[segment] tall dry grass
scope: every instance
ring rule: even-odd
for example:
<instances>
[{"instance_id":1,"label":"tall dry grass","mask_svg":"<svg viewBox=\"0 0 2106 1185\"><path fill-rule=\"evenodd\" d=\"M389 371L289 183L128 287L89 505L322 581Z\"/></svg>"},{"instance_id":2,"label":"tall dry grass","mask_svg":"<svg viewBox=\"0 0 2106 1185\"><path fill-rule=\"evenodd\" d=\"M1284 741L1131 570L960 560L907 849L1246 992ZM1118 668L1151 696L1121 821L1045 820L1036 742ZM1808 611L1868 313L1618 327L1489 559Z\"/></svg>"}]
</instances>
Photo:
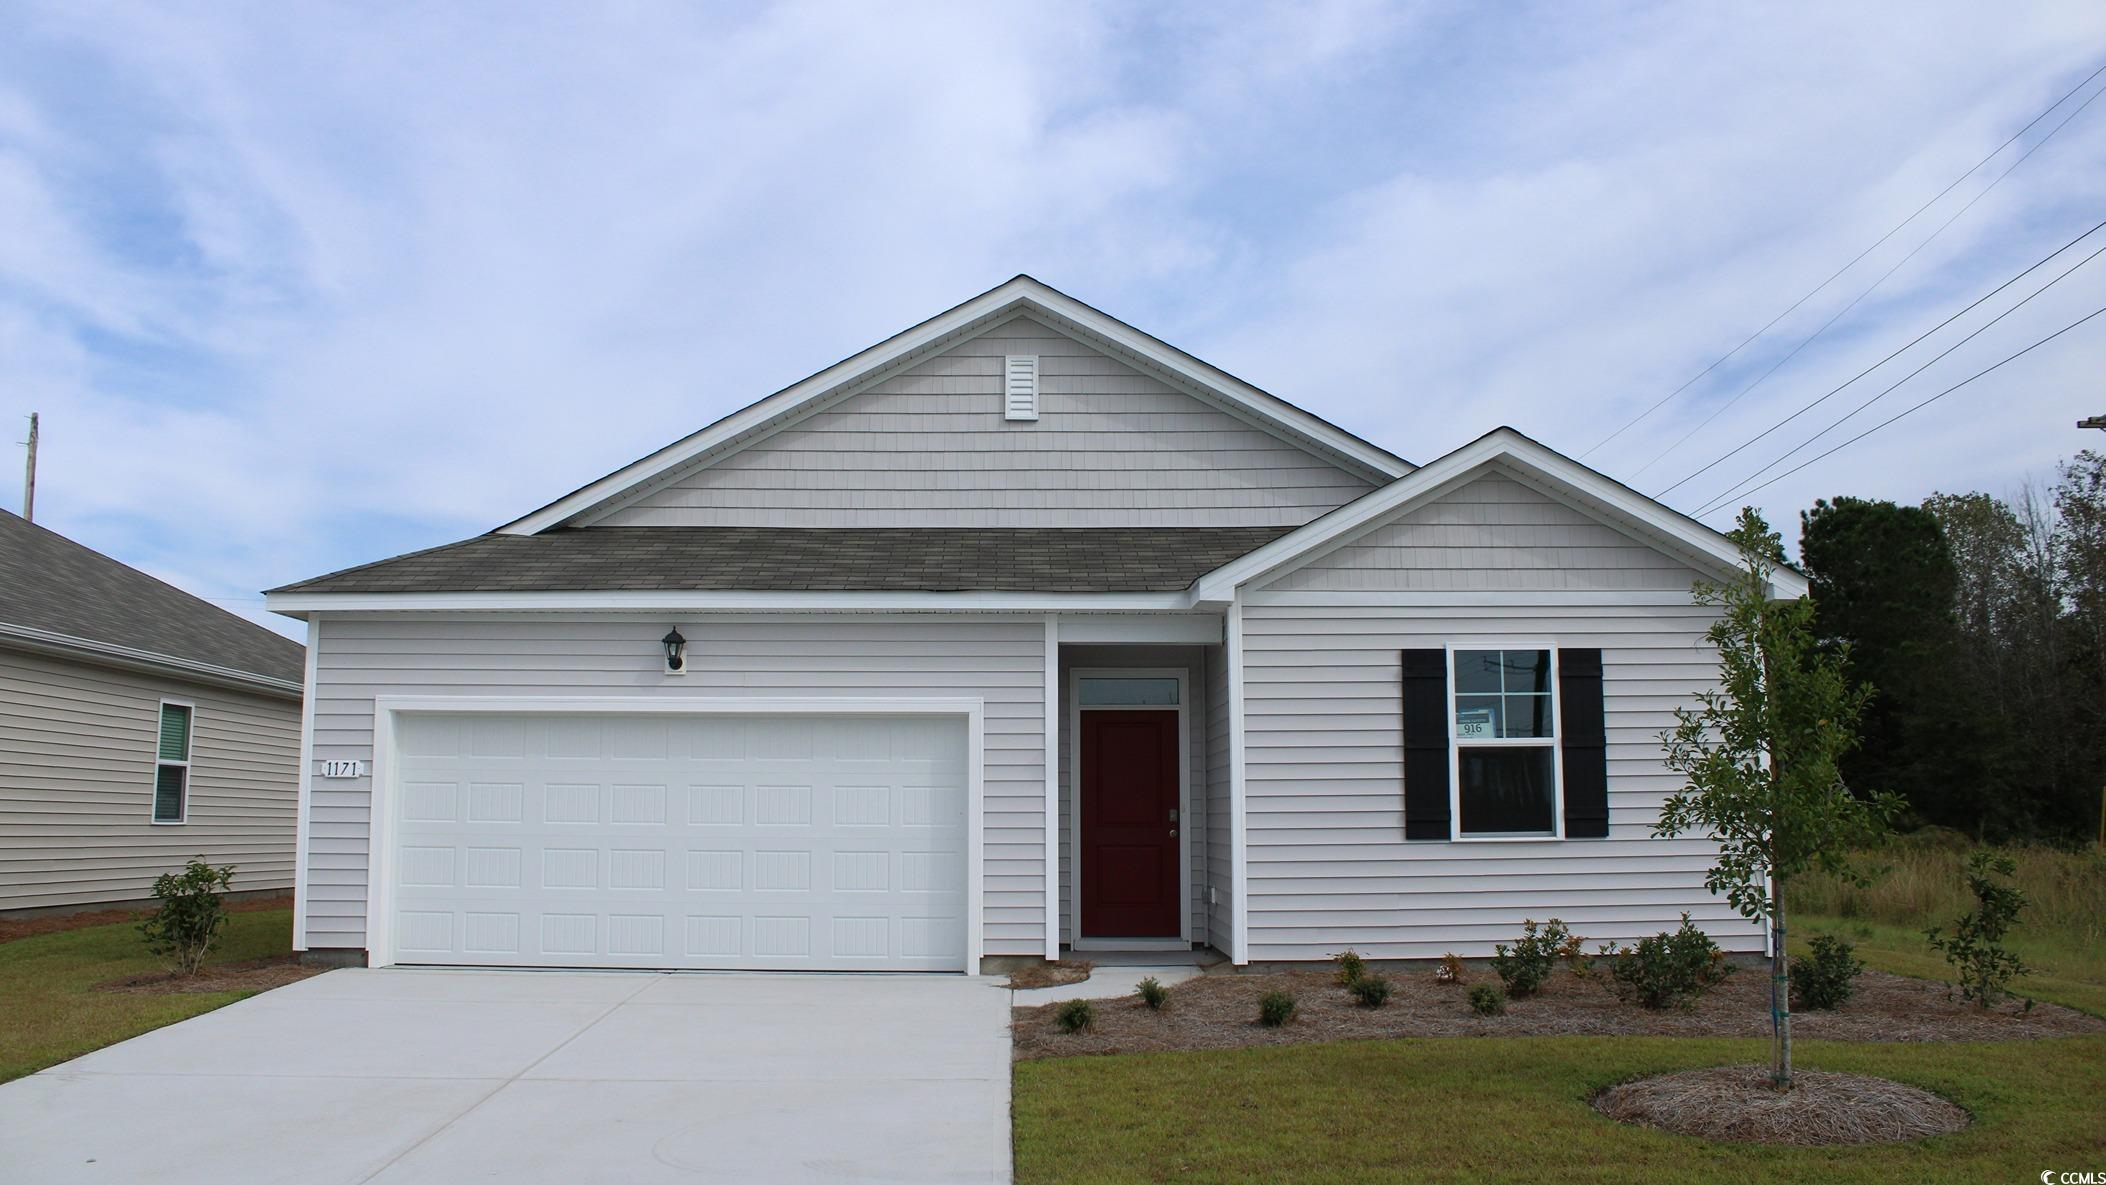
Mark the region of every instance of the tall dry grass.
<instances>
[{"instance_id":1,"label":"tall dry grass","mask_svg":"<svg viewBox=\"0 0 2106 1185\"><path fill-rule=\"evenodd\" d=\"M1798 914L1860 920L1918 930L1933 926L1949 928L1959 915L1975 907L1964 881L1966 860L1976 845L1959 833L1933 829L1904 836L1866 859L1869 865L1884 870L1869 887L1856 888L1824 875L1803 875L1788 886L1788 906ZM2044 946L2061 948L2095 957L2106 948L2106 852L2094 847L2077 850L2030 846L2000 848L2017 861L2017 885L2026 893L2029 903L2019 919L2014 935Z\"/></svg>"}]
</instances>

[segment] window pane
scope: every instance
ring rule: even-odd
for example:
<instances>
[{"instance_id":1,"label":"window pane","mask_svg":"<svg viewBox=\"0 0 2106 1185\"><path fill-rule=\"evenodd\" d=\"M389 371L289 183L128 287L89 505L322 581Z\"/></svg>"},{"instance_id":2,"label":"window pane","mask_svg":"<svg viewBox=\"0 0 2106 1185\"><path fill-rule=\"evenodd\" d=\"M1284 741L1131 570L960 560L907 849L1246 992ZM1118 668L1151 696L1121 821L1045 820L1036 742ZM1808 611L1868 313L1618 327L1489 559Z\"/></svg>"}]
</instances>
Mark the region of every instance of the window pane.
<instances>
[{"instance_id":1,"label":"window pane","mask_svg":"<svg viewBox=\"0 0 2106 1185\"><path fill-rule=\"evenodd\" d=\"M1080 703L1085 706L1175 706L1178 702L1178 681L1174 678L1134 678L1112 677L1092 678L1086 677L1080 680Z\"/></svg>"},{"instance_id":2,"label":"window pane","mask_svg":"<svg viewBox=\"0 0 2106 1185\"><path fill-rule=\"evenodd\" d=\"M1520 747L1516 748L1462 748L1459 754L1461 833L1466 834L1551 834L1555 832L1553 752L1549 747Z\"/></svg>"},{"instance_id":3,"label":"window pane","mask_svg":"<svg viewBox=\"0 0 2106 1185\"><path fill-rule=\"evenodd\" d=\"M1455 690L1458 694L1487 692L1496 693L1502 690L1501 667L1501 652L1481 650L1457 650L1454 655Z\"/></svg>"},{"instance_id":4,"label":"window pane","mask_svg":"<svg viewBox=\"0 0 2106 1185\"><path fill-rule=\"evenodd\" d=\"M1550 690L1550 652L1546 650L1501 651L1504 692L1511 693L1528 693L1547 694Z\"/></svg>"},{"instance_id":5,"label":"window pane","mask_svg":"<svg viewBox=\"0 0 2106 1185\"><path fill-rule=\"evenodd\" d=\"M1462 741L1500 737L1501 697L1494 695L1457 695L1455 701L1455 738Z\"/></svg>"},{"instance_id":6,"label":"window pane","mask_svg":"<svg viewBox=\"0 0 2106 1185\"><path fill-rule=\"evenodd\" d=\"M183 761L189 758L191 710L187 707L172 704L162 706L161 713L158 755L161 760Z\"/></svg>"},{"instance_id":7,"label":"window pane","mask_svg":"<svg viewBox=\"0 0 2106 1185\"><path fill-rule=\"evenodd\" d=\"M1551 718L1551 697L1547 695L1506 695L1503 701L1500 737L1549 738L1554 736Z\"/></svg>"},{"instance_id":8,"label":"window pane","mask_svg":"<svg viewBox=\"0 0 2106 1185\"><path fill-rule=\"evenodd\" d=\"M184 801L188 769L177 765L159 765L157 769L153 807L153 819L157 822L181 822L184 817Z\"/></svg>"}]
</instances>

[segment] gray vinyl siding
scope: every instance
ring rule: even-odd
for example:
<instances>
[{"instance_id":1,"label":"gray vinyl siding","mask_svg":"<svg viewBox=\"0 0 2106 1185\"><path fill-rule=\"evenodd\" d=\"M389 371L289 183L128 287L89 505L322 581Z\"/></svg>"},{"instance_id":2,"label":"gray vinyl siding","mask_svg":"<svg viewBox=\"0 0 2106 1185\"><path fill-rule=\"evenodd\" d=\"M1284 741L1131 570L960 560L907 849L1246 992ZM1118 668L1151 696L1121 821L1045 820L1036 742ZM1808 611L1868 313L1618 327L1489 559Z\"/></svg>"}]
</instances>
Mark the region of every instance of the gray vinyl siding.
<instances>
[{"instance_id":1,"label":"gray vinyl siding","mask_svg":"<svg viewBox=\"0 0 2106 1185\"><path fill-rule=\"evenodd\" d=\"M1209 709L1203 695L1204 677L1202 649L1196 646L1062 646L1060 657L1060 717L1063 729L1073 729L1076 716L1072 699L1071 672L1078 668L1151 668L1184 669L1187 674L1186 728L1191 817L1182 825L1190 827L1194 839L1187 876L1191 883L1192 914L1191 919L1192 942L1208 942L1205 896L1207 850L1203 840L1208 813L1206 800ZM1078 788L1074 766L1075 736L1071 734L1060 741L1058 757L1060 794L1060 894L1062 941L1071 943L1076 936L1074 909L1075 804Z\"/></svg>"},{"instance_id":2,"label":"gray vinyl siding","mask_svg":"<svg viewBox=\"0 0 2106 1185\"><path fill-rule=\"evenodd\" d=\"M1228 951L1232 929L1233 877L1230 824L1230 730L1226 649L1222 646L1204 647L1205 761L1206 775L1202 796L1206 804L1203 866L1205 891L1197 899L1205 913L1208 942L1218 950Z\"/></svg>"},{"instance_id":3,"label":"gray vinyl siding","mask_svg":"<svg viewBox=\"0 0 2106 1185\"><path fill-rule=\"evenodd\" d=\"M1592 941L1626 941L1672 927L1686 909L1729 950L1760 951L1762 935L1702 886L1714 849L1706 840L1650 838L1660 803L1680 782L1662 765L1657 735L1672 724L1672 708L1715 680L1714 659L1701 635L1712 618L1696 606L1488 607L1461 604L1366 607L1254 604L1244 608L1250 951L1256 960L1320 959L1349 946L1373 957L1490 956L1494 942L1512 941L1524 919L1558 917ZM1506 639L1603 650L1611 831L1608 839L1537 842L1404 842L1399 650L1444 645L1460 640Z\"/></svg>"},{"instance_id":4,"label":"gray vinyl siding","mask_svg":"<svg viewBox=\"0 0 2106 1185\"><path fill-rule=\"evenodd\" d=\"M840 619L748 616L679 621L689 644L690 675L672 680L659 673L658 644L666 620L581 615L492 618L326 616L316 655L315 759L372 759L375 696L903 697L970 697L985 700L984 935L987 955L1044 953L1044 618L943 618L885 615ZM315 948L364 948L371 779L316 781L311 806L308 942Z\"/></svg>"},{"instance_id":5,"label":"gray vinyl siding","mask_svg":"<svg viewBox=\"0 0 2106 1185\"><path fill-rule=\"evenodd\" d=\"M1509 477L1493 473L1474 480L1434 501L1372 530L1269 584L1272 591L1426 591L1687 590L1694 576L1685 565L1612 528Z\"/></svg>"},{"instance_id":6,"label":"gray vinyl siding","mask_svg":"<svg viewBox=\"0 0 2106 1185\"><path fill-rule=\"evenodd\" d=\"M707 465L670 478L595 523L610 526L1163 526L1298 525L1369 491L1371 482L1027 317L991 329ZM1040 417L1033 423L1002 419L1001 366L1010 353L1041 358Z\"/></svg>"},{"instance_id":7,"label":"gray vinyl siding","mask_svg":"<svg viewBox=\"0 0 2106 1185\"><path fill-rule=\"evenodd\" d=\"M297 700L256 695L38 654L0 650L0 911L147 899L154 879L198 854L215 864L236 865L236 890L289 889L293 882L300 706ZM194 704L187 821L176 825L151 824L160 705L164 698Z\"/></svg>"}]
</instances>

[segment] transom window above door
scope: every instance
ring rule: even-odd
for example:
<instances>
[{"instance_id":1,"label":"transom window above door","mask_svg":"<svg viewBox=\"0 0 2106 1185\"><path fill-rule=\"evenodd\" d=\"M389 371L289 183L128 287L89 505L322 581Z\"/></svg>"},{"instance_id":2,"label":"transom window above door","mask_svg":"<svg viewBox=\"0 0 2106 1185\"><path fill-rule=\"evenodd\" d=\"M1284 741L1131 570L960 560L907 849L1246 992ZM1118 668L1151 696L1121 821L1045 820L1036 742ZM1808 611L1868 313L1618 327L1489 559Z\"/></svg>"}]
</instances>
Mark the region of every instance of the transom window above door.
<instances>
[{"instance_id":1,"label":"transom window above door","mask_svg":"<svg viewBox=\"0 0 2106 1185\"><path fill-rule=\"evenodd\" d=\"M1146 707L1178 705L1179 680L1174 677L1082 677L1079 682L1077 694L1080 705L1087 707Z\"/></svg>"}]
</instances>

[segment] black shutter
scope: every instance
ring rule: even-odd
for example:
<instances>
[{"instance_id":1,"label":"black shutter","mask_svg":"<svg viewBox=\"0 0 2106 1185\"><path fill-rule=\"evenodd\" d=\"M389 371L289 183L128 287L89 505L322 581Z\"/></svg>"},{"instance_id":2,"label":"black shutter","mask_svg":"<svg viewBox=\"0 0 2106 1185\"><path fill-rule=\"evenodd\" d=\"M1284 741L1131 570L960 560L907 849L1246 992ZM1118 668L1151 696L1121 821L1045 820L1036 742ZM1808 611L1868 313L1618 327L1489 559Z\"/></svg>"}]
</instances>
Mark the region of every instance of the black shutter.
<instances>
[{"instance_id":1,"label":"black shutter","mask_svg":"<svg viewBox=\"0 0 2106 1185\"><path fill-rule=\"evenodd\" d=\"M1569 838L1605 838L1608 834L1606 744L1601 651L1597 649L1560 649L1558 653L1560 714L1559 727L1564 779L1565 835Z\"/></svg>"},{"instance_id":2,"label":"black shutter","mask_svg":"<svg viewBox=\"0 0 2106 1185\"><path fill-rule=\"evenodd\" d=\"M1447 659L1444 649L1410 649L1401 651L1405 810L1405 838L1409 840L1446 840L1451 839Z\"/></svg>"}]
</instances>

